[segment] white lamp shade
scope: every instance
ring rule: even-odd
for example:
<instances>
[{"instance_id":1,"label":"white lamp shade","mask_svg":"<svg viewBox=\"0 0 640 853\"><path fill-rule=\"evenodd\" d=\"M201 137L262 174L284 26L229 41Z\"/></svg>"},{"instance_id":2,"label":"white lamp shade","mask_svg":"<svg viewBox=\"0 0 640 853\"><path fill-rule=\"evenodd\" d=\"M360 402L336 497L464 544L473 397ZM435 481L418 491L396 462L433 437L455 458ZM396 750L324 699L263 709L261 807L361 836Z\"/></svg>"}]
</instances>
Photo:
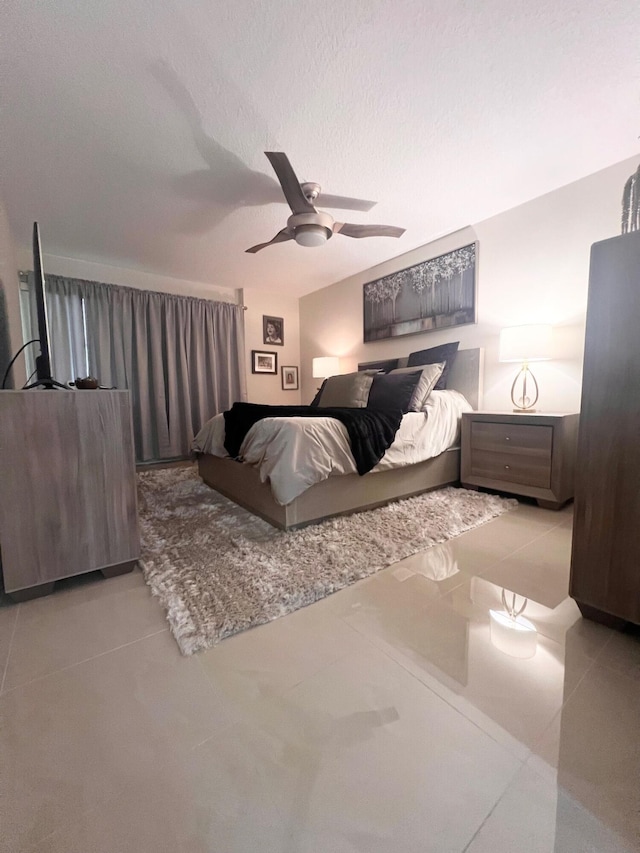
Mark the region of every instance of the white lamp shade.
<instances>
[{"instance_id":1,"label":"white lamp shade","mask_svg":"<svg viewBox=\"0 0 640 853\"><path fill-rule=\"evenodd\" d=\"M315 378L324 378L335 375L339 372L339 357L317 357L312 359L312 376Z\"/></svg>"},{"instance_id":2,"label":"white lamp shade","mask_svg":"<svg viewBox=\"0 0 640 853\"><path fill-rule=\"evenodd\" d=\"M531 362L551 359L551 344L552 326L545 324L534 324L508 327L500 331L499 361L504 362Z\"/></svg>"}]
</instances>

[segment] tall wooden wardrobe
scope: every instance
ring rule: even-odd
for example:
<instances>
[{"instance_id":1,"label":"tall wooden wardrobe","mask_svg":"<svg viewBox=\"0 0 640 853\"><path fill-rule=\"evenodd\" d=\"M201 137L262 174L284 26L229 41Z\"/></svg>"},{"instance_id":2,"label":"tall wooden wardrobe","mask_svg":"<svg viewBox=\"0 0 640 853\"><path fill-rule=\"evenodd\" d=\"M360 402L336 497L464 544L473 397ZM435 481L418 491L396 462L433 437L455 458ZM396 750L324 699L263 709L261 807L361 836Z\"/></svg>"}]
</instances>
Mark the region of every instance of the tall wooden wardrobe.
<instances>
[{"instance_id":1,"label":"tall wooden wardrobe","mask_svg":"<svg viewBox=\"0 0 640 853\"><path fill-rule=\"evenodd\" d=\"M640 232L633 232L594 244L591 253L585 351L575 490L575 516L573 536L570 594L577 602L584 616L613 625L629 622L640 624Z\"/></svg>"}]
</instances>

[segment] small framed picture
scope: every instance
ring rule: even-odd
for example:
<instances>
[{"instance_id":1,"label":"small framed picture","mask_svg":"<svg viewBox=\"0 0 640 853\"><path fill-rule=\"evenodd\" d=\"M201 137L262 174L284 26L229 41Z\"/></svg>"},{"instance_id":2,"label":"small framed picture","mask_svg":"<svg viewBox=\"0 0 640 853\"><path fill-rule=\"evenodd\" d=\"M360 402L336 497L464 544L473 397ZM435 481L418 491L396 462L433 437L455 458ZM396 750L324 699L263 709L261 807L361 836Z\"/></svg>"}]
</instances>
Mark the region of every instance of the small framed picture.
<instances>
[{"instance_id":1,"label":"small framed picture","mask_svg":"<svg viewBox=\"0 0 640 853\"><path fill-rule=\"evenodd\" d=\"M283 318L269 316L263 315L263 344L268 345L284 345L284 322Z\"/></svg>"},{"instance_id":2,"label":"small framed picture","mask_svg":"<svg viewBox=\"0 0 640 853\"><path fill-rule=\"evenodd\" d=\"M277 374L277 352L269 352L252 350L252 373L257 374Z\"/></svg>"},{"instance_id":3,"label":"small framed picture","mask_svg":"<svg viewBox=\"0 0 640 853\"><path fill-rule=\"evenodd\" d=\"M282 390L299 390L299 381L298 366L281 366L281 372Z\"/></svg>"}]
</instances>

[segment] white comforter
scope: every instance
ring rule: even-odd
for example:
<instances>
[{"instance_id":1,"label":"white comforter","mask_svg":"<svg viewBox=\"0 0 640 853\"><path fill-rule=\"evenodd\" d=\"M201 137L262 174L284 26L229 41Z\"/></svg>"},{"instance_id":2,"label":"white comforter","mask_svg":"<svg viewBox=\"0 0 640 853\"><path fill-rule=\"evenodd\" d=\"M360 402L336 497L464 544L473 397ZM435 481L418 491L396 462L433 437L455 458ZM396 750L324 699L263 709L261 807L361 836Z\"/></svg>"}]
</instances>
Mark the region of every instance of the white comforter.
<instances>
[{"instance_id":1,"label":"white comforter","mask_svg":"<svg viewBox=\"0 0 640 853\"><path fill-rule=\"evenodd\" d=\"M258 466L262 482L269 480L275 500L282 505L287 505L311 486L333 475L357 473L346 428L342 423L332 418L320 416L316 418L265 418L254 425L247 434L240 450L241 461ZM461 412L473 410L463 395L455 391L433 391L429 397L424 412L405 414L393 443L371 473L409 465L437 456L458 441ZM229 456L224 447L225 431L223 414L219 414L206 423L195 438L192 447L194 451L222 457Z\"/></svg>"}]
</instances>

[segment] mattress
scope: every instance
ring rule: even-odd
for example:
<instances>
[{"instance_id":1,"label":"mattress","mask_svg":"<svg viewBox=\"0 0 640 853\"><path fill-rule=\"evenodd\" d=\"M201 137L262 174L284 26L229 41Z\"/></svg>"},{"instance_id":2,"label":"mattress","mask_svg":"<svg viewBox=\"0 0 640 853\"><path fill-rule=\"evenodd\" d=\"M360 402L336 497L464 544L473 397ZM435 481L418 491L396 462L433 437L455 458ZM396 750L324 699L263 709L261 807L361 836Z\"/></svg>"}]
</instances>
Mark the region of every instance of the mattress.
<instances>
[{"instance_id":1,"label":"mattress","mask_svg":"<svg viewBox=\"0 0 640 853\"><path fill-rule=\"evenodd\" d=\"M335 419L320 416L316 418L264 418L250 429L240 449L240 460L258 468L262 482L269 481L274 498L280 505L287 505L311 486L331 476L357 473L345 426ZM376 472L411 465L436 456L458 443L462 411L473 411L471 406L459 391L432 391L423 412L405 414L393 443L373 470L365 476L375 476ZM224 416L220 413L206 423L195 438L192 447L194 452L228 457L224 447L225 431Z\"/></svg>"}]
</instances>

